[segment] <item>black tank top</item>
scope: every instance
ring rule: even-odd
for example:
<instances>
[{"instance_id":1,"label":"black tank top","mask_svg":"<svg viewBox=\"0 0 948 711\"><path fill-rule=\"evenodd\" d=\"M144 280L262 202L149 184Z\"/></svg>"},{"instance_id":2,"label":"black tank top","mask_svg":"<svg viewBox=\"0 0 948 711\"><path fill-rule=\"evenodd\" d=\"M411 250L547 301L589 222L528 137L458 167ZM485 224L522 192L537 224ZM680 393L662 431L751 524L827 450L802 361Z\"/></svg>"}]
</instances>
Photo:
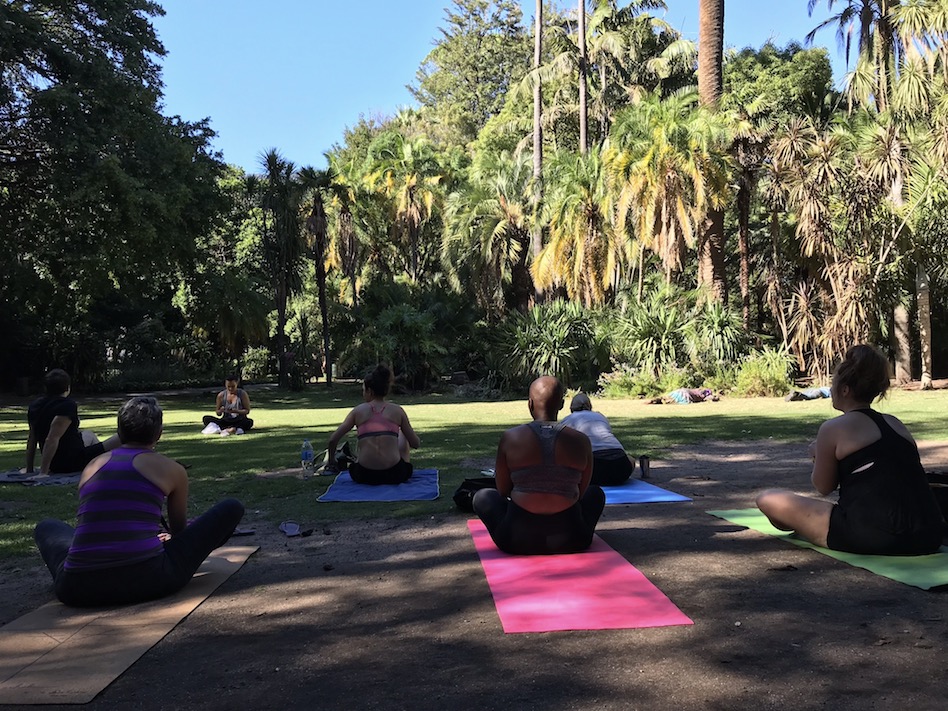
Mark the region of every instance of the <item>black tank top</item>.
<instances>
[{"instance_id":1,"label":"black tank top","mask_svg":"<svg viewBox=\"0 0 948 711\"><path fill-rule=\"evenodd\" d=\"M892 533L901 533L926 529L943 525L942 515L926 478L916 444L897 433L880 413L867 408L855 411L870 417L882 433L880 439L845 457L838 464L839 486L839 507L855 512L867 523Z\"/></svg>"}]
</instances>

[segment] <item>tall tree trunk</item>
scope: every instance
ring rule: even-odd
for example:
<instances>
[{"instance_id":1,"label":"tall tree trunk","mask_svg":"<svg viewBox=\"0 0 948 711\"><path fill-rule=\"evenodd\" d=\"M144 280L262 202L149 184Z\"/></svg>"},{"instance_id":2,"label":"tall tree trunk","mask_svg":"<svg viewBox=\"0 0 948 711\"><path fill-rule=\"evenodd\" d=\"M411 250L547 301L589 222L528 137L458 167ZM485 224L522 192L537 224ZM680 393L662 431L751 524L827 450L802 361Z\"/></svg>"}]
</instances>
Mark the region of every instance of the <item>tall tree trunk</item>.
<instances>
[{"instance_id":1,"label":"tall tree trunk","mask_svg":"<svg viewBox=\"0 0 948 711\"><path fill-rule=\"evenodd\" d=\"M289 388L289 371L287 367L287 359L286 338L285 334L287 318L286 313L288 297L285 279L278 276L278 282L275 289L276 295L277 325L276 335L278 359L278 387L283 388Z\"/></svg>"},{"instance_id":2,"label":"tall tree trunk","mask_svg":"<svg viewBox=\"0 0 948 711\"><path fill-rule=\"evenodd\" d=\"M328 306L326 290L326 282L327 278L325 265L326 251L328 239L327 228L327 219L321 195L317 192L314 197L309 227L314 237L314 251L315 273L317 284L319 305L322 325L322 338L326 380L327 386L332 386L332 359L330 351L330 335L328 319Z\"/></svg>"},{"instance_id":3,"label":"tall tree trunk","mask_svg":"<svg viewBox=\"0 0 948 711\"><path fill-rule=\"evenodd\" d=\"M507 305L509 311L511 307L522 313L527 313L534 298L535 286L529 267L530 234L525 231L519 233L517 238L520 248L517 260L512 267L510 297L511 295L511 303Z\"/></svg>"},{"instance_id":4,"label":"tall tree trunk","mask_svg":"<svg viewBox=\"0 0 948 711\"><path fill-rule=\"evenodd\" d=\"M738 234L740 265L740 286L742 309L742 320L745 331L750 333L750 303L749 280L749 227L751 199L753 180L749 175L745 174L741 179L737 196L738 218L739 225Z\"/></svg>"},{"instance_id":5,"label":"tall tree trunk","mask_svg":"<svg viewBox=\"0 0 948 711\"><path fill-rule=\"evenodd\" d=\"M921 365L921 388L925 390L932 389L932 334L930 288L930 280L924 265L918 264L916 275L916 294L920 343Z\"/></svg>"},{"instance_id":6,"label":"tall tree trunk","mask_svg":"<svg viewBox=\"0 0 948 711\"><path fill-rule=\"evenodd\" d=\"M597 144L601 146L607 135L609 130L609 111L607 102L604 99L599 102L601 108L599 115L599 131ZM605 62L600 62L599 68L600 86L600 91L605 95L607 83L607 76Z\"/></svg>"},{"instance_id":7,"label":"tall tree trunk","mask_svg":"<svg viewBox=\"0 0 948 711\"><path fill-rule=\"evenodd\" d=\"M712 109L716 108L721 95L723 81L724 0L699 0L699 43L698 76L699 98L702 105ZM699 284L709 286L713 299L726 303L727 295L724 255L725 243L723 211L710 208L702 229L699 250Z\"/></svg>"},{"instance_id":8,"label":"tall tree trunk","mask_svg":"<svg viewBox=\"0 0 948 711\"><path fill-rule=\"evenodd\" d=\"M895 379L898 384L905 384L911 380L910 339L910 317L908 309L902 304L897 304L893 311L893 322L892 345L895 358Z\"/></svg>"},{"instance_id":9,"label":"tall tree trunk","mask_svg":"<svg viewBox=\"0 0 948 711\"><path fill-rule=\"evenodd\" d=\"M535 261L542 249L542 229L539 223L539 210L543 195L542 176L542 87L539 75L539 70L542 60L543 0L536 0L535 21L534 67L536 74L533 90L533 152L534 206L535 221L532 237L532 253ZM537 289L537 299L542 295Z\"/></svg>"},{"instance_id":10,"label":"tall tree trunk","mask_svg":"<svg viewBox=\"0 0 948 711\"><path fill-rule=\"evenodd\" d=\"M579 148L582 155L586 154L588 145L587 126L588 113L587 106L587 57L586 34L586 15L585 0L578 0L578 35L579 57Z\"/></svg>"}]
</instances>

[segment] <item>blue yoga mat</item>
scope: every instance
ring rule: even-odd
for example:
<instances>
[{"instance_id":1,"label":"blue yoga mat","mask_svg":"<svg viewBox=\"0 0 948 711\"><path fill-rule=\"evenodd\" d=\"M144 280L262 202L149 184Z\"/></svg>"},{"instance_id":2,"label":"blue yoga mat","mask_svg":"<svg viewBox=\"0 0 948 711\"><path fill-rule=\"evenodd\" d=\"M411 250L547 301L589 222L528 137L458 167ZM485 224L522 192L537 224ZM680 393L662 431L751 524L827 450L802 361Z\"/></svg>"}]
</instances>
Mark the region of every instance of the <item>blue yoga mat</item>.
<instances>
[{"instance_id":1,"label":"blue yoga mat","mask_svg":"<svg viewBox=\"0 0 948 711\"><path fill-rule=\"evenodd\" d=\"M688 497L672 492L638 479L631 479L621 486L602 486L606 496L606 505L644 503L669 502L692 501Z\"/></svg>"},{"instance_id":2,"label":"blue yoga mat","mask_svg":"<svg viewBox=\"0 0 948 711\"><path fill-rule=\"evenodd\" d=\"M410 479L402 484L392 485L367 485L355 483L346 470L338 474L326 492L316 500L323 502L384 502L418 500L433 500L439 497L439 474L437 469L416 469Z\"/></svg>"}]
</instances>

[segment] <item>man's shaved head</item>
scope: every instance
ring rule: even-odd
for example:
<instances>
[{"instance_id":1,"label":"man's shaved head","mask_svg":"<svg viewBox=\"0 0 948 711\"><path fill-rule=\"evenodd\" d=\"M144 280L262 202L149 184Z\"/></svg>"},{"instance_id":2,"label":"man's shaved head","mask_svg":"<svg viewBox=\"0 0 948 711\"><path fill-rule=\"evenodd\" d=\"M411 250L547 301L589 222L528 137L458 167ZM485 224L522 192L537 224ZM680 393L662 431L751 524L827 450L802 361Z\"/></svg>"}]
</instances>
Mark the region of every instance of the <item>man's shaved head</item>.
<instances>
[{"instance_id":1,"label":"man's shaved head","mask_svg":"<svg viewBox=\"0 0 948 711\"><path fill-rule=\"evenodd\" d=\"M557 378L550 376L542 376L533 381L530 387L528 405L534 418L549 421L555 421L564 403L564 388Z\"/></svg>"}]
</instances>

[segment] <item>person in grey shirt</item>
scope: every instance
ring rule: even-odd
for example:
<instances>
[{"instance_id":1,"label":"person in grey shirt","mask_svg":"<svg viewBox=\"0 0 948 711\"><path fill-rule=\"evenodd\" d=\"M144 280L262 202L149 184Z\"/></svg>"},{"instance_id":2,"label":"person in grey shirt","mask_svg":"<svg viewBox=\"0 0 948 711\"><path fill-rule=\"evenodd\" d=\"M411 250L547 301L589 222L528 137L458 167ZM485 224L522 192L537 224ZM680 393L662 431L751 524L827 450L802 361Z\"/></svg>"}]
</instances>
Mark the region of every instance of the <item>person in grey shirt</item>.
<instances>
[{"instance_id":1,"label":"person in grey shirt","mask_svg":"<svg viewBox=\"0 0 948 711\"><path fill-rule=\"evenodd\" d=\"M570 405L571 414L563 419L562 423L587 435L592 445L593 461L592 483L602 486L618 486L627 481L633 474L635 467L634 459L626 453L622 445L612 432L609 422L603 414L593 411L591 401L587 393L579 392L573 398Z\"/></svg>"}]
</instances>

